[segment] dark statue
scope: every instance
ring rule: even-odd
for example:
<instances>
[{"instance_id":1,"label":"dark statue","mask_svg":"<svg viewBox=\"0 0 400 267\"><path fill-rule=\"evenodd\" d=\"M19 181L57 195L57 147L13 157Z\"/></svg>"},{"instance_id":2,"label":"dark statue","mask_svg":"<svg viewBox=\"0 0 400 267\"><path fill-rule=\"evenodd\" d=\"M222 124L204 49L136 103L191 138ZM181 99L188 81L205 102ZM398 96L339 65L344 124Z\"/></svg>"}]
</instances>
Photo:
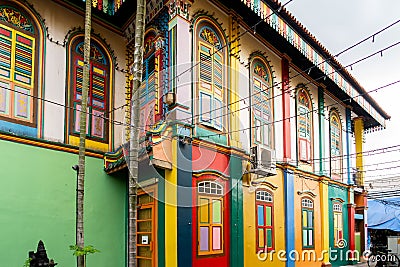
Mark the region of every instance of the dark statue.
<instances>
[{"instance_id":1,"label":"dark statue","mask_svg":"<svg viewBox=\"0 0 400 267\"><path fill-rule=\"evenodd\" d=\"M36 253L33 251L29 251L29 258L31 259L30 263L30 267L53 267L58 264L53 262L55 261L53 259L49 260L45 249L44 244L42 240L40 240L37 247L37 251Z\"/></svg>"}]
</instances>

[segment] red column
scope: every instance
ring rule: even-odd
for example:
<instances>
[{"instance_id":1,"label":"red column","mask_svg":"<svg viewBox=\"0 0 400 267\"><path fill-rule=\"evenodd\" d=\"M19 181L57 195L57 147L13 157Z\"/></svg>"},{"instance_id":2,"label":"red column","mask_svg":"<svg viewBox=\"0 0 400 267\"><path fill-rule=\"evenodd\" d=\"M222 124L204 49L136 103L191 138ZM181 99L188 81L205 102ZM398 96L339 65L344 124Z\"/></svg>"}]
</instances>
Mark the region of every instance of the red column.
<instances>
[{"instance_id":1,"label":"red column","mask_svg":"<svg viewBox=\"0 0 400 267\"><path fill-rule=\"evenodd\" d=\"M355 205L353 204L348 204L348 219L349 235L348 242L350 252L355 250ZM348 260L356 260L355 257L354 253L351 253L350 255L350 259Z\"/></svg>"},{"instance_id":2,"label":"red column","mask_svg":"<svg viewBox=\"0 0 400 267\"><path fill-rule=\"evenodd\" d=\"M290 100L289 77L289 60L284 56L281 63L282 67L282 99L283 121L283 153L284 161L286 162L290 161L291 155L291 147L290 124Z\"/></svg>"}]
</instances>

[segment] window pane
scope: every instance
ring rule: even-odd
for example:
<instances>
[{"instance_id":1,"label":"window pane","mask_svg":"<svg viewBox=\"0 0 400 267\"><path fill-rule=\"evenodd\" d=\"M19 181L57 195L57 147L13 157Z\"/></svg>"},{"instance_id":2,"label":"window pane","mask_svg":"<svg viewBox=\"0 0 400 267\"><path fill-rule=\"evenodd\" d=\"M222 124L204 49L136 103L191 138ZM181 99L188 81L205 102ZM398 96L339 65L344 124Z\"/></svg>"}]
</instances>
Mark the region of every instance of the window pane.
<instances>
[{"instance_id":1,"label":"window pane","mask_svg":"<svg viewBox=\"0 0 400 267\"><path fill-rule=\"evenodd\" d=\"M307 227L308 226L307 219L307 211L305 210L303 210L303 215L302 213L303 219L303 227Z\"/></svg>"},{"instance_id":2,"label":"window pane","mask_svg":"<svg viewBox=\"0 0 400 267\"><path fill-rule=\"evenodd\" d=\"M209 200L205 198L200 198L200 223L209 223Z\"/></svg>"},{"instance_id":3,"label":"window pane","mask_svg":"<svg viewBox=\"0 0 400 267\"><path fill-rule=\"evenodd\" d=\"M222 127L222 122L223 118L222 113L222 102L220 100L214 99L214 116L213 116L215 120L214 122L215 124L218 128Z\"/></svg>"},{"instance_id":4,"label":"window pane","mask_svg":"<svg viewBox=\"0 0 400 267\"><path fill-rule=\"evenodd\" d=\"M334 215L334 228L337 228L338 226L338 221L337 216L339 215L335 214Z\"/></svg>"},{"instance_id":5,"label":"window pane","mask_svg":"<svg viewBox=\"0 0 400 267\"><path fill-rule=\"evenodd\" d=\"M303 230L303 236L302 234L303 240L303 246L307 246L308 244L308 239L307 230Z\"/></svg>"},{"instance_id":6,"label":"window pane","mask_svg":"<svg viewBox=\"0 0 400 267\"><path fill-rule=\"evenodd\" d=\"M219 200L213 200L213 223L221 223L221 201Z\"/></svg>"},{"instance_id":7,"label":"window pane","mask_svg":"<svg viewBox=\"0 0 400 267\"><path fill-rule=\"evenodd\" d=\"M201 104L201 108L200 112L201 116L201 120L205 122L210 122L211 118L211 113L210 115L211 109L211 96L206 94L201 93L200 95L201 99L200 100Z\"/></svg>"},{"instance_id":8,"label":"window pane","mask_svg":"<svg viewBox=\"0 0 400 267\"><path fill-rule=\"evenodd\" d=\"M80 104L76 104L75 107L75 124L74 126L75 132L79 132L80 130L80 116L81 106ZM86 118L87 123L86 124L86 133L89 133L89 120L90 116L89 115ZM87 111L88 114L90 113L90 109L88 106Z\"/></svg>"},{"instance_id":9,"label":"window pane","mask_svg":"<svg viewBox=\"0 0 400 267\"><path fill-rule=\"evenodd\" d=\"M266 225L268 226L272 226L272 208L267 206L266 209Z\"/></svg>"},{"instance_id":10,"label":"window pane","mask_svg":"<svg viewBox=\"0 0 400 267\"><path fill-rule=\"evenodd\" d=\"M313 213L312 211L308 211L308 227L313 227Z\"/></svg>"},{"instance_id":11,"label":"window pane","mask_svg":"<svg viewBox=\"0 0 400 267\"><path fill-rule=\"evenodd\" d=\"M105 136L104 135L104 121L103 116L104 118L104 113L93 109L92 112L92 126L91 130L92 132L92 136L102 138L102 140Z\"/></svg>"},{"instance_id":12,"label":"window pane","mask_svg":"<svg viewBox=\"0 0 400 267\"><path fill-rule=\"evenodd\" d=\"M267 244L268 248L272 247L272 229L266 229L267 233Z\"/></svg>"},{"instance_id":13,"label":"window pane","mask_svg":"<svg viewBox=\"0 0 400 267\"><path fill-rule=\"evenodd\" d=\"M311 246L313 245L313 230L308 230L308 245Z\"/></svg>"},{"instance_id":14,"label":"window pane","mask_svg":"<svg viewBox=\"0 0 400 267\"><path fill-rule=\"evenodd\" d=\"M269 125L264 125L263 128L264 131L263 136L263 141L264 139L263 143L268 146L270 146L270 138L271 126Z\"/></svg>"},{"instance_id":15,"label":"window pane","mask_svg":"<svg viewBox=\"0 0 400 267\"><path fill-rule=\"evenodd\" d=\"M255 137L257 142L261 142L261 122L259 120L255 120Z\"/></svg>"},{"instance_id":16,"label":"window pane","mask_svg":"<svg viewBox=\"0 0 400 267\"><path fill-rule=\"evenodd\" d=\"M265 242L264 229L260 228L258 230L258 247L263 248L265 247Z\"/></svg>"},{"instance_id":17,"label":"window pane","mask_svg":"<svg viewBox=\"0 0 400 267\"><path fill-rule=\"evenodd\" d=\"M200 227L200 232L199 236L200 240L199 241L200 247L200 251L208 251L209 249L209 228L207 227Z\"/></svg>"},{"instance_id":18,"label":"window pane","mask_svg":"<svg viewBox=\"0 0 400 267\"><path fill-rule=\"evenodd\" d=\"M10 104L9 99L10 99L9 94L10 96L10 90L5 89L7 88L10 89L10 85L9 84L4 82L0 82L0 113L3 114L9 114L9 108ZM1 64L1 57L0 59L0 66Z\"/></svg>"},{"instance_id":19,"label":"window pane","mask_svg":"<svg viewBox=\"0 0 400 267\"><path fill-rule=\"evenodd\" d=\"M258 205L257 208L258 224L258 226L264 226L264 207L260 205Z\"/></svg>"},{"instance_id":20,"label":"window pane","mask_svg":"<svg viewBox=\"0 0 400 267\"><path fill-rule=\"evenodd\" d=\"M306 160L308 159L307 154L307 142L304 140L300 140L300 159L302 160Z\"/></svg>"},{"instance_id":21,"label":"window pane","mask_svg":"<svg viewBox=\"0 0 400 267\"><path fill-rule=\"evenodd\" d=\"M213 227L213 250L221 250L221 227L217 226L219 227Z\"/></svg>"},{"instance_id":22,"label":"window pane","mask_svg":"<svg viewBox=\"0 0 400 267\"><path fill-rule=\"evenodd\" d=\"M16 92L14 96L14 116L20 118L27 120L30 120L30 96L28 99L28 95L31 95L30 90L17 86L15 86L15 90Z\"/></svg>"}]
</instances>

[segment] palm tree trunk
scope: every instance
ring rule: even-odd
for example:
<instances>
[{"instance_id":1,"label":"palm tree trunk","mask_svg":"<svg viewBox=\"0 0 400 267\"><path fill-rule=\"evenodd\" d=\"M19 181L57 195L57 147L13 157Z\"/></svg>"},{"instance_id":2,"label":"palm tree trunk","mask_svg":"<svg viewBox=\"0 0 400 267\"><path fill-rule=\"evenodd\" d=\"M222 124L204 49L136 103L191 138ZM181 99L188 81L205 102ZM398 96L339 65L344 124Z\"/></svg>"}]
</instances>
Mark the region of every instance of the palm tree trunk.
<instances>
[{"instance_id":1,"label":"palm tree trunk","mask_svg":"<svg viewBox=\"0 0 400 267\"><path fill-rule=\"evenodd\" d=\"M84 247L84 191L85 169L85 147L86 135L87 105L89 86L90 51L91 25L91 1L86 0L85 24L84 49L84 58L82 96L80 119L80 125L79 158L78 165L79 167L77 180L76 217L76 245L82 248ZM84 256L77 256L77 267L84 267L85 263Z\"/></svg>"},{"instance_id":2,"label":"palm tree trunk","mask_svg":"<svg viewBox=\"0 0 400 267\"><path fill-rule=\"evenodd\" d=\"M140 104L139 101L139 88L142 78L143 51L145 20L145 15L146 11L145 6L146 0L137 0L137 9L135 23L136 28L135 35L134 63L133 66L133 86L132 90L133 94L133 98L131 112L131 118L133 121L130 132L129 169L129 211L128 226L129 230L128 245L128 267L136 267L137 245L137 231L136 227L137 213L136 200L137 202L138 161L139 139Z\"/></svg>"}]
</instances>

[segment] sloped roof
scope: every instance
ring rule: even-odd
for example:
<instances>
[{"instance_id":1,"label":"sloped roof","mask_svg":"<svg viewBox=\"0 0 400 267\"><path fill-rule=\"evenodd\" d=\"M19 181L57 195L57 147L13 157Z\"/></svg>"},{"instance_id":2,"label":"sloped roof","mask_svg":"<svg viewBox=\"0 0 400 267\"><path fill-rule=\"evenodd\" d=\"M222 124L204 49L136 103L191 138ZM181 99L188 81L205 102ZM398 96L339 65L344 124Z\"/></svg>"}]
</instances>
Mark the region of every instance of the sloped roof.
<instances>
[{"instance_id":1,"label":"sloped roof","mask_svg":"<svg viewBox=\"0 0 400 267\"><path fill-rule=\"evenodd\" d=\"M309 75L315 80L323 84L336 96L346 104L352 106L353 110L357 115L365 117L365 129L372 129L385 127L385 121L391 118L366 91L360 84L310 32L288 11L286 10L278 0L243 0L235 1L235 5L229 0L220 0L224 5L233 9L240 15L247 24L251 27L257 24L257 33L270 43L281 52L289 56L294 64L304 70L314 67Z\"/></svg>"}]
</instances>

